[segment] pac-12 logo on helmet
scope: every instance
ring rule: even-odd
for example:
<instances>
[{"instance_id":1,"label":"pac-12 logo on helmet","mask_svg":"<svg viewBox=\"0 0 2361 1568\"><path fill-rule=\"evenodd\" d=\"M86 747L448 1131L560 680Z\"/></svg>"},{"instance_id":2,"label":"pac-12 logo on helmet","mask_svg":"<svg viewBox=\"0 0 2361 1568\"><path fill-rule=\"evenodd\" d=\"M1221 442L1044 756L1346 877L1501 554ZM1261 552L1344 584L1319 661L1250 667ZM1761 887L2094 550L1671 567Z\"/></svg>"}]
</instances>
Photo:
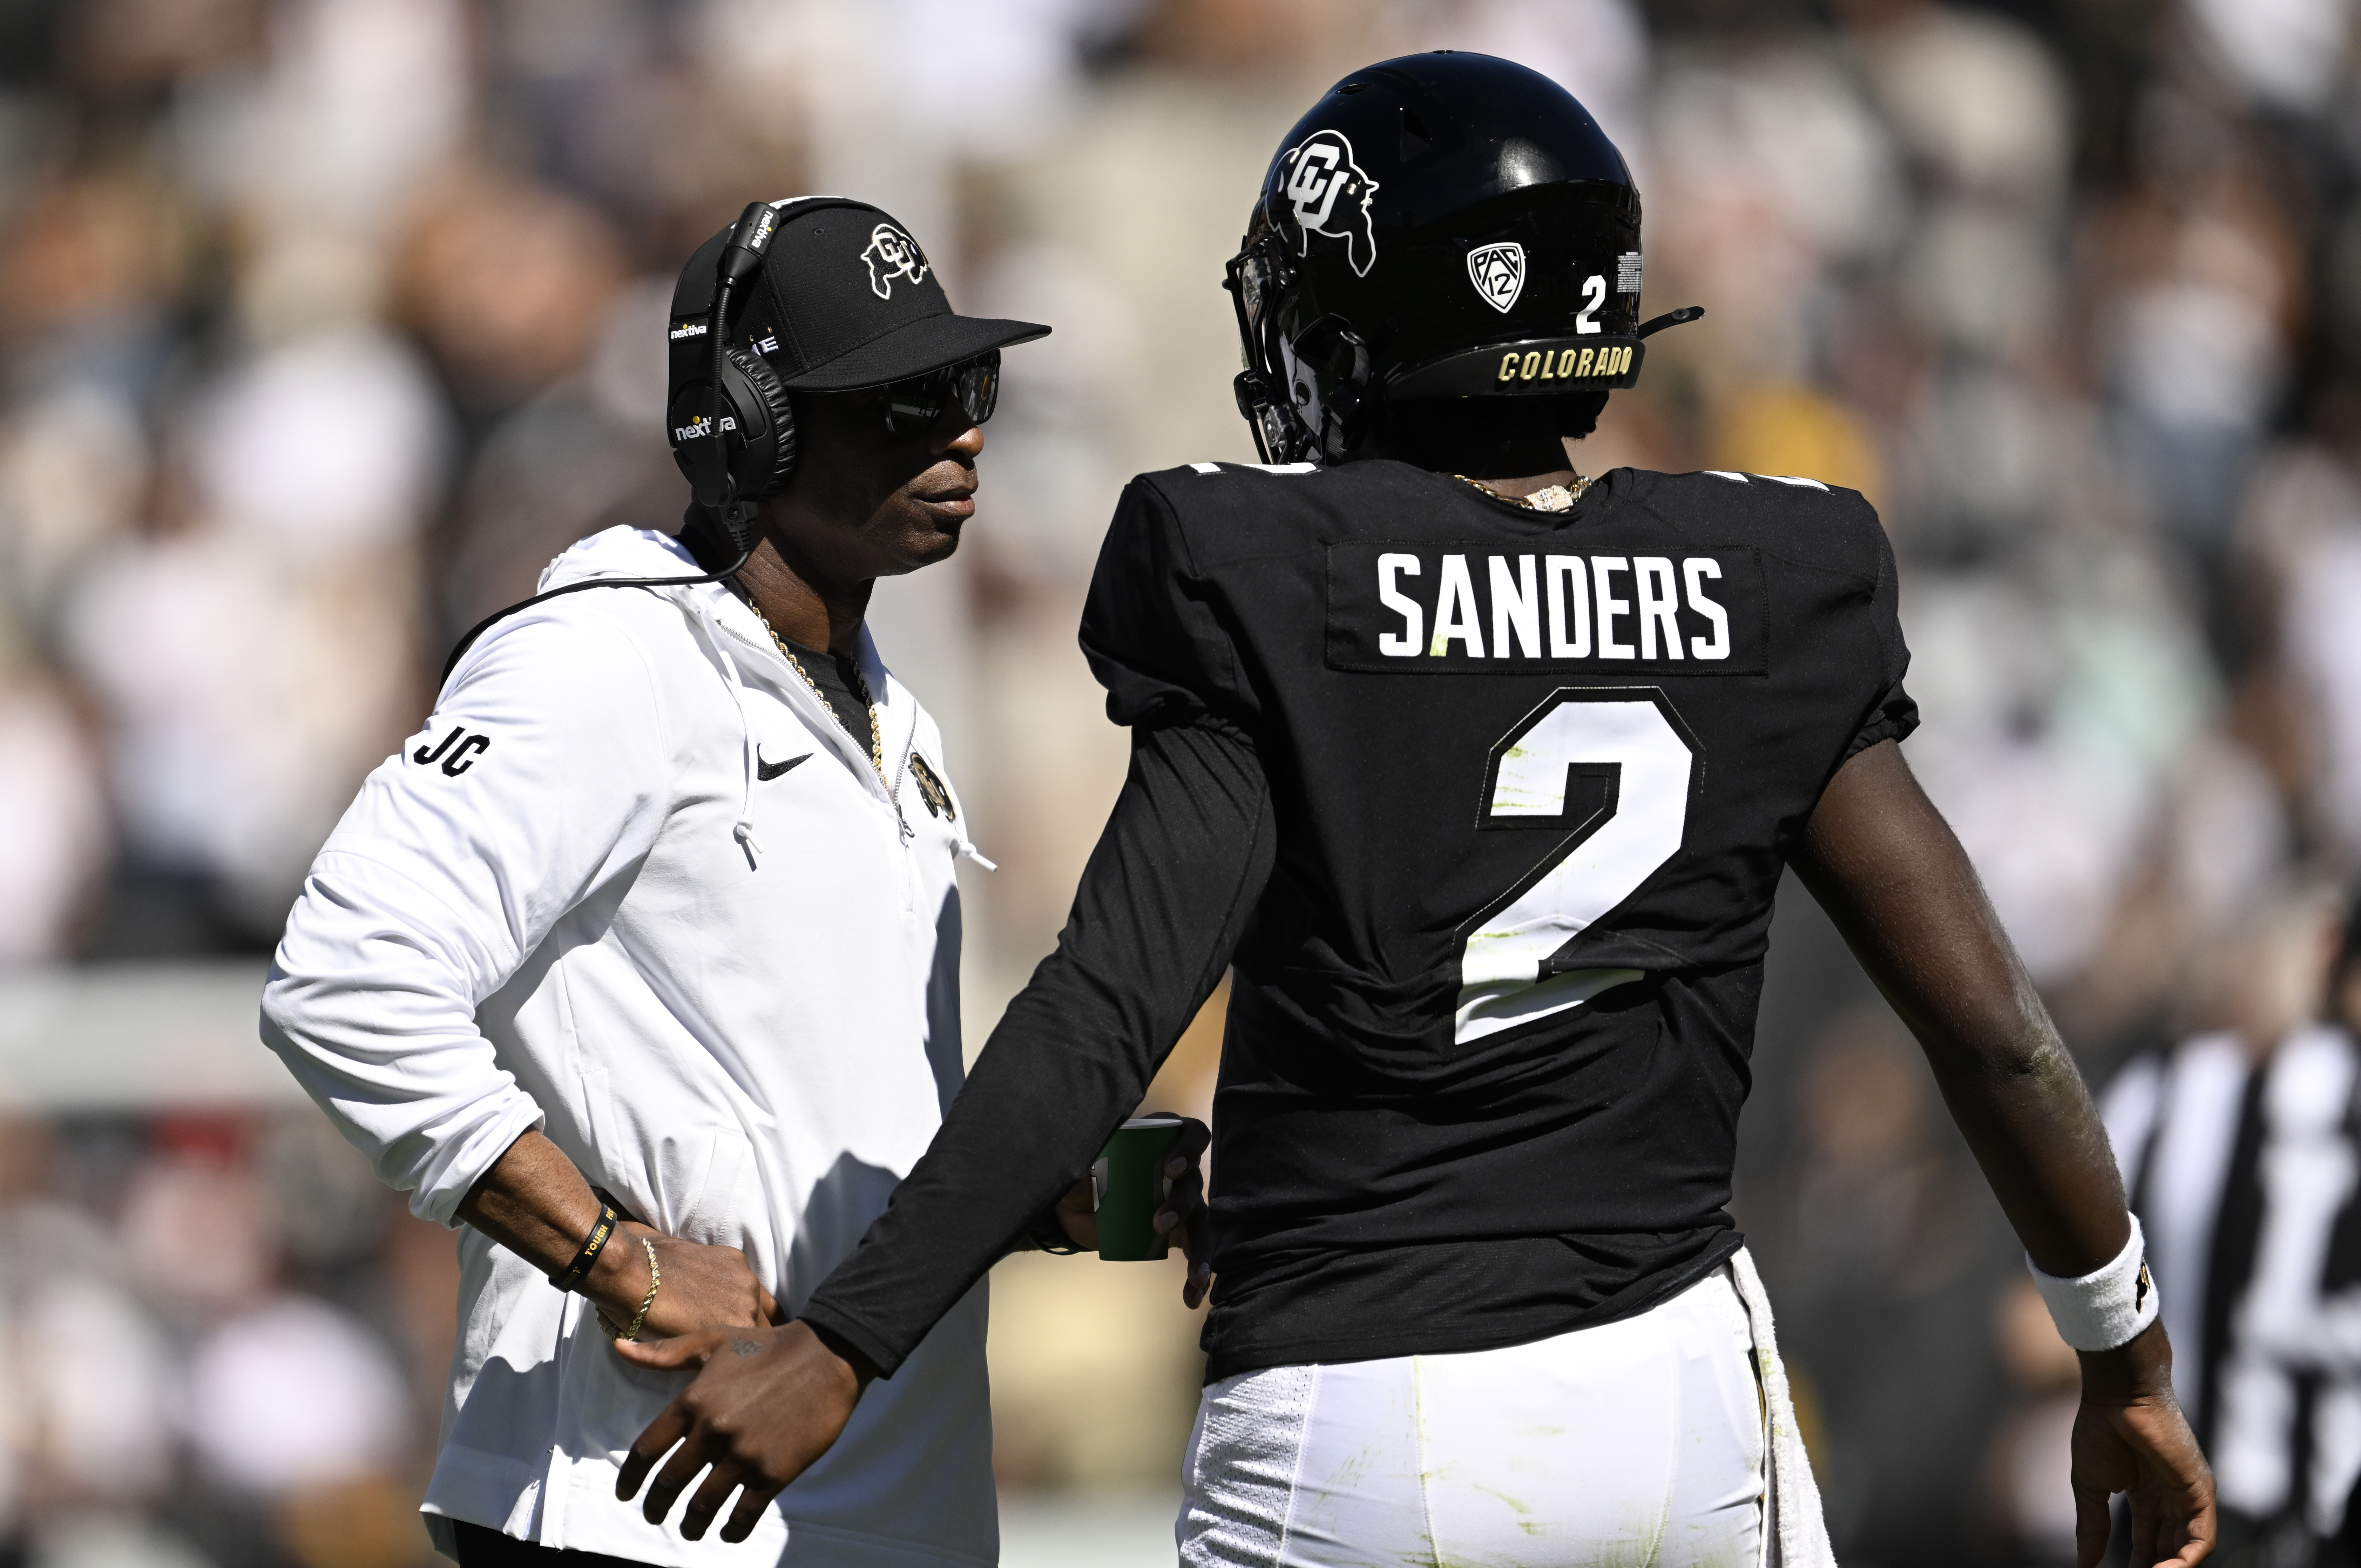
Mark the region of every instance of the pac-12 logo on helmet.
<instances>
[{"instance_id":1,"label":"pac-12 logo on helmet","mask_svg":"<svg viewBox=\"0 0 2361 1568\"><path fill-rule=\"evenodd\" d=\"M890 299L894 279L905 279L914 284L923 283L929 267L918 246L907 234L890 224L879 224L873 228L869 245L861 257L868 268L872 290L880 299Z\"/></svg>"},{"instance_id":2,"label":"pac-12 logo on helmet","mask_svg":"<svg viewBox=\"0 0 2361 1568\"><path fill-rule=\"evenodd\" d=\"M1375 262L1376 249L1370 204L1379 185L1356 165L1349 140L1340 132L1323 128L1284 154L1288 174L1284 190L1301 234L1300 255L1309 255L1312 233L1345 241L1348 261L1356 276L1366 277Z\"/></svg>"},{"instance_id":3,"label":"pac-12 logo on helmet","mask_svg":"<svg viewBox=\"0 0 2361 1568\"><path fill-rule=\"evenodd\" d=\"M1525 258L1521 245L1512 241L1491 244L1470 250L1466 257L1467 272L1479 295L1499 313L1507 313L1519 297L1525 276Z\"/></svg>"}]
</instances>

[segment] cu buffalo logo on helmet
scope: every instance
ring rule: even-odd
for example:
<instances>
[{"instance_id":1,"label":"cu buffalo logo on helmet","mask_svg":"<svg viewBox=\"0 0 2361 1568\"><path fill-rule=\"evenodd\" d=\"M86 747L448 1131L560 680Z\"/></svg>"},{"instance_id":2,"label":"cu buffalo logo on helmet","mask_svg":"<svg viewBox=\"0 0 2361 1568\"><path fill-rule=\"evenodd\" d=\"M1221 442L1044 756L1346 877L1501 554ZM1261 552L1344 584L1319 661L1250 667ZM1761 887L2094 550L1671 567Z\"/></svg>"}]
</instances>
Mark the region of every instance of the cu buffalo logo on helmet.
<instances>
[{"instance_id":1,"label":"cu buffalo logo on helmet","mask_svg":"<svg viewBox=\"0 0 2361 1568\"><path fill-rule=\"evenodd\" d=\"M1349 140L1340 132L1323 129L1315 133L1283 155L1287 174L1284 191L1301 235L1299 254L1308 256L1313 233L1345 241L1348 261L1356 276L1366 277L1375 262L1376 251L1371 204L1379 185L1356 164Z\"/></svg>"},{"instance_id":2,"label":"cu buffalo logo on helmet","mask_svg":"<svg viewBox=\"0 0 2361 1568\"><path fill-rule=\"evenodd\" d=\"M894 280L902 279L915 284L924 282L929 267L918 246L908 235L893 225L881 223L873 229L869 245L861 257L867 266L872 291L881 299L891 299Z\"/></svg>"}]
</instances>

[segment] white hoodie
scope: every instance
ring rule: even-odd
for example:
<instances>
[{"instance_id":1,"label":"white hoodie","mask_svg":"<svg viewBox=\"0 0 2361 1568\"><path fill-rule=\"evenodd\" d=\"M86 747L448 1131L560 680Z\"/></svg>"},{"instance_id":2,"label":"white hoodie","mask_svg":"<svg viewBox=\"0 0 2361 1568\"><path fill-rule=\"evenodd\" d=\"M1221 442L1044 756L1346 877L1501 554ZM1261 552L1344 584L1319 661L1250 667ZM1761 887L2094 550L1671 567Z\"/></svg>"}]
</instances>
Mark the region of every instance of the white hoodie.
<instances>
[{"instance_id":1,"label":"white hoodie","mask_svg":"<svg viewBox=\"0 0 2361 1568\"><path fill-rule=\"evenodd\" d=\"M958 855L973 853L946 778L939 730L862 636L859 657L874 698L891 789L741 600L713 586L580 591L513 615L485 634L454 672L426 725L373 773L316 861L289 922L263 1000L263 1036L314 1099L420 1216L450 1226L467 1190L524 1130L539 1127L597 1184L665 1233L738 1247L790 1312L853 1246L929 1141L960 1082ZM657 1564L751 1563L882 1568L997 1561L981 1284L893 1378L872 1386L836 1447L783 1494L748 1543L687 1542L612 1496L628 1445L688 1379L632 1369L611 1351L585 1298L558 1293L534 1266L461 1225L460 1334L425 1510L446 1552L455 1519L530 1541ZM543 588L587 578L693 576L700 569L673 539L619 527L578 543L544 573Z\"/></svg>"}]
</instances>

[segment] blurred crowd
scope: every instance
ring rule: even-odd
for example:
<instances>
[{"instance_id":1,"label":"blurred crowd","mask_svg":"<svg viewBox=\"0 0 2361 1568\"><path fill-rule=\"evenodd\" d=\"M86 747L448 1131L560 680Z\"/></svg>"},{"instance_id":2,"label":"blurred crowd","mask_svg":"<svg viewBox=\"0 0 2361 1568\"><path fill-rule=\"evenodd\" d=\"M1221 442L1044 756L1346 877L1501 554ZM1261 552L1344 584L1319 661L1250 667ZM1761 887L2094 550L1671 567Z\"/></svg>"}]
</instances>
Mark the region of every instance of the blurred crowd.
<instances>
[{"instance_id":1,"label":"blurred crowd","mask_svg":"<svg viewBox=\"0 0 2361 1568\"><path fill-rule=\"evenodd\" d=\"M2106 1103L2151 1234L2201 1431L2245 1420L2273 1458L2224 1473L2249 1562L2296 1564L2337 1549L2361 1453L2361 1330L2334 1282L2361 1274L2349 1037L2325 1026L2338 896L2361 872L2361 17L2336 0L13 0L0 6L0 966L260 954L355 784L424 714L444 651L577 536L619 523L673 531L685 498L662 439L663 307L680 260L749 199L838 189L882 203L921 236L961 310L1052 322L1056 335L1010 354L975 526L953 564L880 590L882 650L938 711L995 877L969 882L971 1049L1051 938L1124 762L1071 638L1100 529L1128 473L1252 451L1227 399L1235 342L1219 274L1279 133L1331 79L1377 56L1442 46L1508 54L1567 84L1627 150L1645 197L1650 311L1702 302L1704 322L1656 340L1642 389L1617 397L1576 464L1802 473L1869 493L1894 539L1923 728L1908 745ZM423 1536L319 1528L413 1485L449 1332L448 1245L375 1193L302 1118L188 1118L11 1124L0 1141L2 1540L45 1563L412 1562ZM1782 906L1738 1205L1784 1313L1841 1556L1854 1563L2066 1562L2073 1521L2062 1474L2073 1374L1912 1047L1799 894ZM1191 1322L1124 1267L1021 1258L1004 1270L994 1337L1010 1486L1164 1482L1190 1409ZM1201 1026L1157 1093L1201 1106L1215 1036ZM2320 1256L2268 1241L2301 1162Z\"/></svg>"},{"instance_id":2,"label":"blurred crowd","mask_svg":"<svg viewBox=\"0 0 2361 1568\"><path fill-rule=\"evenodd\" d=\"M0 1126L0 1329L8 1353L0 1361L0 1520L7 1527L0 1561L79 1568L416 1568L425 1543L414 1512L452 1347L457 1266L446 1234L412 1217L324 1121L308 1110L274 1114L166 1113L152 1118L9 1116Z\"/></svg>"}]
</instances>

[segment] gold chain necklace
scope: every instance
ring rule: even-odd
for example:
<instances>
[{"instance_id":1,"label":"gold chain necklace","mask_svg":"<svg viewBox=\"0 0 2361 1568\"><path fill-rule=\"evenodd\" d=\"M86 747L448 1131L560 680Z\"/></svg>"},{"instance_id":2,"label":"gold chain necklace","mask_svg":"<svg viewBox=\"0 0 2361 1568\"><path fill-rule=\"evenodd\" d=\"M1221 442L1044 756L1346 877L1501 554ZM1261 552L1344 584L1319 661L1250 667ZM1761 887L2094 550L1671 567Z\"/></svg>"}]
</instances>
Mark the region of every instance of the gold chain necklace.
<instances>
[{"instance_id":1,"label":"gold chain necklace","mask_svg":"<svg viewBox=\"0 0 2361 1568\"><path fill-rule=\"evenodd\" d=\"M887 784L883 763L882 735L875 706L862 672L856 660L852 663L852 673L857 693L867 712L872 742L872 762L882 785ZM749 596L746 602L785 658L825 711L833 712L832 706L788 645Z\"/></svg>"},{"instance_id":2,"label":"gold chain necklace","mask_svg":"<svg viewBox=\"0 0 2361 1568\"><path fill-rule=\"evenodd\" d=\"M1576 472L1572 486L1555 485L1545 487L1528 497L1508 495L1481 481L1455 473L1454 477L1497 499L1525 509L1547 512L1562 512L1571 510L1595 481Z\"/></svg>"}]
</instances>

